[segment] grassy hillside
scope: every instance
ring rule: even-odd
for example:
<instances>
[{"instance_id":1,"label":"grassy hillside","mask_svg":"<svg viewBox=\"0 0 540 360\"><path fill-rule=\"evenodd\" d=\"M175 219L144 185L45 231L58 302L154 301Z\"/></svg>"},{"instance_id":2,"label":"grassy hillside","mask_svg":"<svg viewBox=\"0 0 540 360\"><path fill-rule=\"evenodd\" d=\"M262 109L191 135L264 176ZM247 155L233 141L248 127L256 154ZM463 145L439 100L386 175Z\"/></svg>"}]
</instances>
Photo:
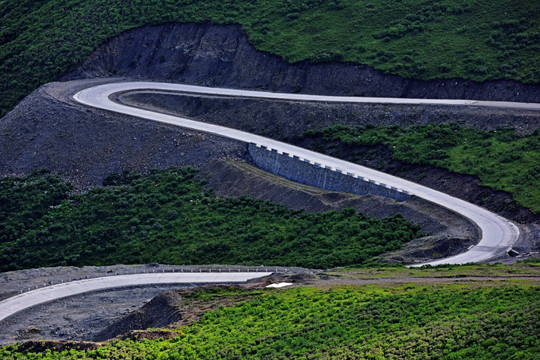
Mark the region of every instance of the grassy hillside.
<instances>
[{"instance_id":1,"label":"grassy hillside","mask_svg":"<svg viewBox=\"0 0 540 360\"><path fill-rule=\"evenodd\" d=\"M19 352L17 344L0 350L0 355L5 359L54 359L77 358L100 359L104 358L125 359L139 358L154 359L410 359L534 359L540 351L540 342L537 335L537 325L540 320L540 290L537 286L497 283L486 284L474 283L446 286L414 284L391 286L345 286L326 288L298 288L286 290L254 290L246 292L235 290L204 290L192 294L191 298L198 300L244 296L245 301L205 313L200 320L179 329L178 336L168 340L114 341L95 350L65 350L61 352L48 350L40 353Z\"/></svg>"},{"instance_id":2,"label":"grassy hillside","mask_svg":"<svg viewBox=\"0 0 540 360\"><path fill-rule=\"evenodd\" d=\"M150 23L211 21L220 24L238 23L243 26L251 41L257 48L277 54L291 62L308 59L314 62L342 61L366 64L385 71L407 77L425 79L458 77L478 80L507 78L529 83L540 83L540 3L535 0L514 1L510 0L491 1L485 0L442 0L435 2L427 0L385 1L359 0L196 0L5 0L0 2L0 117L37 87L76 67L94 48L105 40L125 30Z\"/></svg>"},{"instance_id":3,"label":"grassy hillside","mask_svg":"<svg viewBox=\"0 0 540 360\"><path fill-rule=\"evenodd\" d=\"M237 199L222 199L204 190L200 181L194 179L195 171L190 168L158 172L142 177L136 174L111 175L105 182L110 187L94 189L84 194L70 194L70 186L63 183L57 178L46 174L36 174L23 178L5 178L0 180L0 271L47 266L75 265L108 265L120 263L223 264L300 266L314 268L322 268L365 263L383 252L398 249L407 241L420 236L418 226L408 223L399 215L381 220L369 218L348 208L340 212L311 213L289 210L284 206L245 198Z\"/></svg>"},{"instance_id":4,"label":"grassy hillside","mask_svg":"<svg viewBox=\"0 0 540 360\"><path fill-rule=\"evenodd\" d=\"M540 135L537 131L530 135L518 136L513 129L500 129L496 131L486 131L463 127L456 123L447 124L431 124L413 127L406 129L395 126L389 127L376 127L372 126L352 128L337 126L306 132L305 137L323 140L315 148L320 151L328 150L328 146L336 141L352 146L364 146L385 145L392 153L394 158L407 163L420 164L428 164L448 169L458 173L476 175L482 180L483 184L497 190L503 190L513 195L517 203L540 214Z\"/></svg>"}]
</instances>

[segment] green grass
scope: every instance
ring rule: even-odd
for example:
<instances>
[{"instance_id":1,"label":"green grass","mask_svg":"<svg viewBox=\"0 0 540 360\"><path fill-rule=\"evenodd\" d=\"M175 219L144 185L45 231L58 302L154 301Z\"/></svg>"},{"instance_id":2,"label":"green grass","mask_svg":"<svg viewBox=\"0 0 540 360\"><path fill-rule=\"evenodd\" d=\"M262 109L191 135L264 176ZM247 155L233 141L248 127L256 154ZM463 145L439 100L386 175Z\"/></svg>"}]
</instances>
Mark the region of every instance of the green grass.
<instances>
[{"instance_id":1,"label":"green grass","mask_svg":"<svg viewBox=\"0 0 540 360\"><path fill-rule=\"evenodd\" d=\"M495 263L487 265L474 264L458 265L440 265L435 267L411 268L400 266L389 266L377 267L371 266L359 267L348 267L324 273L326 274L342 278L357 279L367 279L401 277L409 277L420 278L424 277L437 278L476 277L535 276L540 275L540 258L534 259L523 261L510 265Z\"/></svg>"},{"instance_id":2,"label":"green grass","mask_svg":"<svg viewBox=\"0 0 540 360\"><path fill-rule=\"evenodd\" d=\"M398 249L406 242L420 235L419 227L407 222L399 215L380 220L369 218L348 208L340 212L309 213L290 210L284 206L245 198L235 199L222 199L205 190L192 169L187 168L156 172L143 176L127 173L111 176L104 181L110 187L94 189L84 194L70 194L70 187L52 175L36 174L23 178L0 178L0 271L47 266L75 265L108 265L120 263L221 264L300 266L314 268L324 268L367 263L383 252Z\"/></svg>"},{"instance_id":3,"label":"green grass","mask_svg":"<svg viewBox=\"0 0 540 360\"><path fill-rule=\"evenodd\" d=\"M394 158L411 164L429 164L448 169L457 173L476 175L482 180L482 184L497 190L502 190L512 194L516 202L536 213L540 213L540 135L537 131L530 135L518 136L513 129L500 129L496 131L485 131L461 126L455 122L446 124L430 124L408 128L390 127L377 127L373 126L350 128L341 125L306 132L305 136L324 140L317 148L324 151L327 143L335 140L351 146L362 146L385 145L392 153Z\"/></svg>"},{"instance_id":4,"label":"green grass","mask_svg":"<svg viewBox=\"0 0 540 360\"><path fill-rule=\"evenodd\" d=\"M488 79L509 79L536 84L540 83L540 3L535 0L514 1L460 0L441 0L435 3L429 0L385 1L361 0L305 0L301 1L283 0L135 0L131 1L111 0L5 0L0 2L0 113L1 117L39 85L51 81L80 64L96 46L123 31L150 23L210 21L219 24L241 24L253 44L259 49L279 55L291 63L307 59L313 62L339 61L366 64L389 73L420 79L449 78L457 77L482 81Z\"/></svg>"},{"instance_id":5,"label":"green grass","mask_svg":"<svg viewBox=\"0 0 540 360\"><path fill-rule=\"evenodd\" d=\"M488 287L477 284L437 286L407 284L392 287L378 286L318 288L300 288L273 291L261 290L250 291L248 300L233 307L224 307L205 313L201 320L181 328L179 336L168 340L114 341L96 350L81 351L72 349L61 352L48 350L42 353L18 353L17 344L0 349L0 355L5 359L62 359L66 358L111 359L316 359L418 359L422 358L455 359L535 359L540 350L537 326L540 319L540 295L538 286L492 284ZM245 292L226 290L221 292L203 290L199 298L245 294Z\"/></svg>"}]
</instances>

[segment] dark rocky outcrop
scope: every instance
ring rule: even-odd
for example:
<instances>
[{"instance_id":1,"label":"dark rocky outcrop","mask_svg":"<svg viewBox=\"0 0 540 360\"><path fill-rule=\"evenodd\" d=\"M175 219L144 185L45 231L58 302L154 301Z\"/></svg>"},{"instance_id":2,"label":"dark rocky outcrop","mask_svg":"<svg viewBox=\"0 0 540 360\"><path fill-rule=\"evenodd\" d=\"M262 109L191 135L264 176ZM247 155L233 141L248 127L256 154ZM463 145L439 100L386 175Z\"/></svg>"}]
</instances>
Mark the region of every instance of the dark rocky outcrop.
<instances>
[{"instance_id":1,"label":"dark rocky outcrop","mask_svg":"<svg viewBox=\"0 0 540 360\"><path fill-rule=\"evenodd\" d=\"M231 87L265 89L275 91L366 96L424 98L449 98L531 102L540 100L540 86L522 84L509 80L487 81L482 83L460 79L445 79L430 81L407 79L394 75L390 75L363 65L338 63L324 64L311 64L308 60L290 65L278 56L256 50L251 44L239 25L221 25L189 23L183 24L171 23L157 26L147 26L127 31L99 46L79 69L65 76L63 80L119 75L169 81Z\"/></svg>"},{"instance_id":2,"label":"dark rocky outcrop","mask_svg":"<svg viewBox=\"0 0 540 360\"><path fill-rule=\"evenodd\" d=\"M152 328L160 328L177 321L181 319L181 315L176 306L181 296L176 291L167 291L155 297L140 309L129 314L129 315L114 323L95 335L93 341L103 341L128 332L134 330Z\"/></svg>"}]
</instances>

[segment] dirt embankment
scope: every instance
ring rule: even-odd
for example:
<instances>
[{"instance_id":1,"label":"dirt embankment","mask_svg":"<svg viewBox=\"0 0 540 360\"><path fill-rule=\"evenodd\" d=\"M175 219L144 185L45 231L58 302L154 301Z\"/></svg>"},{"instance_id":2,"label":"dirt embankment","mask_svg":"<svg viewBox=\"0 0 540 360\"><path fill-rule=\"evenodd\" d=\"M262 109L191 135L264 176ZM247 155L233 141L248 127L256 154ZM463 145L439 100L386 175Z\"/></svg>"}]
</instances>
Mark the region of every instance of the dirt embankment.
<instances>
[{"instance_id":1,"label":"dirt embankment","mask_svg":"<svg viewBox=\"0 0 540 360\"><path fill-rule=\"evenodd\" d=\"M189 166L198 167L206 161L216 158L246 158L247 151L244 144L220 137L130 117L84 107L67 101L65 97L76 92L78 83L51 83L40 88L24 100L0 122L0 175L5 176L28 174L35 170L46 169L61 175L79 189L84 189L101 185L104 178L114 172L121 172L125 169L147 173L151 168L164 169L177 166Z\"/></svg>"},{"instance_id":2,"label":"dirt embankment","mask_svg":"<svg viewBox=\"0 0 540 360\"><path fill-rule=\"evenodd\" d=\"M335 125L355 126L371 124L385 126L395 125L402 126L411 126L430 123L458 122L467 126L488 130L512 126L520 133L529 134L540 128L540 119L536 113L528 111L442 106L379 105L375 104L324 104L304 102L280 101L183 96L159 93L154 94L133 92L124 94L117 99L124 103L173 114L187 116L202 121L228 126L285 141L291 142L302 147L313 148L317 146L312 139L299 140L305 131ZM390 151L386 147L380 146L355 148L342 144L324 144L324 148L333 149L328 153L333 156L357 163L402 177L453 195L485 207L506 217L521 223L540 223L540 214L535 214L515 202L511 194L481 185L481 180L475 176L454 173L445 169L427 165L412 165L393 159Z\"/></svg>"},{"instance_id":3,"label":"dirt embankment","mask_svg":"<svg viewBox=\"0 0 540 360\"><path fill-rule=\"evenodd\" d=\"M422 81L386 74L363 65L345 64L312 64L307 61L291 64L274 55L258 51L250 44L239 25L221 25L188 23L184 24L171 23L157 26L147 26L127 31L99 46L79 69L68 75L63 79L75 79L118 75L217 86L266 89L276 91L366 96L428 98L450 98L534 102L540 98L540 86L522 84L512 81L490 81L481 83L460 79L449 79L430 81Z\"/></svg>"},{"instance_id":4,"label":"dirt embankment","mask_svg":"<svg viewBox=\"0 0 540 360\"><path fill-rule=\"evenodd\" d=\"M240 196L245 195L284 204L292 208L310 211L321 211L351 207L378 218L400 213L408 220L421 225L423 231L433 236L421 240L416 247L391 257L393 261L422 261L465 250L476 238L476 232L470 223L458 216L424 203L411 201L401 203L378 197L355 197L319 189L313 190L275 176L268 177L247 164L249 160L246 144L206 134L197 133L179 128L91 109L69 102L68 95L77 91L82 82L49 84L28 97L0 123L0 174L5 175L22 175L44 168L58 174L81 190L100 185L107 175L127 169L135 171L146 172L153 168L164 169L173 166L193 166L201 170L200 174L220 196Z\"/></svg>"},{"instance_id":5,"label":"dirt embankment","mask_svg":"<svg viewBox=\"0 0 540 360\"><path fill-rule=\"evenodd\" d=\"M526 135L540 129L540 117L537 111L514 109L462 106L383 104L366 104L307 102L261 99L253 99L212 96L201 96L190 94L173 94L165 92L144 92L134 91L125 93L117 97L120 102L155 110L190 117L271 137L288 140L302 134L307 130L320 128L338 124L348 126L371 124L377 126L396 126L407 127L432 123L437 124L452 122L487 131L511 127L519 134Z\"/></svg>"}]
</instances>

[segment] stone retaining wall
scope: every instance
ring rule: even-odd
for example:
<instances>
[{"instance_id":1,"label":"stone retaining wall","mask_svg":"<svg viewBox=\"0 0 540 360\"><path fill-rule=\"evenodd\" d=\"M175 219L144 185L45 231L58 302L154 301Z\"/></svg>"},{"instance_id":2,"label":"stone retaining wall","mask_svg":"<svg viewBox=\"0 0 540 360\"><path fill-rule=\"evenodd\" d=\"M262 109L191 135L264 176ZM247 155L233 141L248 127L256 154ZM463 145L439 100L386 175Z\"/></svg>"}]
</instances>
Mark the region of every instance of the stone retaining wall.
<instances>
[{"instance_id":1,"label":"stone retaining wall","mask_svg":"<svg viewBox=\"0 0 540 360\"><path fill-rule=\"evenodd\" d=\"M369 195L367 194L379 195L402 201L406 200L412 195L400 189L359 176L326 166L285 153L280 153L276 150L250 143L248 146L248 151L255 165L264 170L302 184L318 187L327 190L345 192L362 195Z\"/></svg>"}]
</instances>

